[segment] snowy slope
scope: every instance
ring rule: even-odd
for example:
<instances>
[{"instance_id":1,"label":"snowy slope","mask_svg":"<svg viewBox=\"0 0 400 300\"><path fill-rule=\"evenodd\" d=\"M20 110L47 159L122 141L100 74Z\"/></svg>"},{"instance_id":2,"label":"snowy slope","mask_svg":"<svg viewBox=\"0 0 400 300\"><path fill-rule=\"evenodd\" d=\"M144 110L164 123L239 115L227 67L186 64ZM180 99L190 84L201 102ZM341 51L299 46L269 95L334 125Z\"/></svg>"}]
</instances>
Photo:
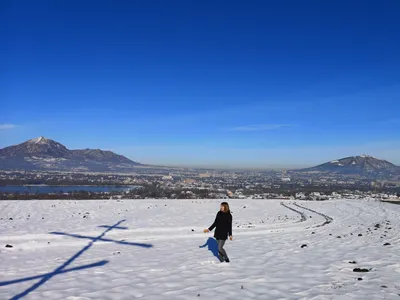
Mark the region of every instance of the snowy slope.
<instances>
[{"instance_id":1,"label":"snowy slope","mask_svg":"<svg viewBox=\"0 0 400 300\"><path fill-rule=\"evenodd\" d=\"M231 264L220 263L213 254L214 244L210 234L202 234L202 229L211 225L220 201L210 200L139 200L133 201L101 200L95 201L0 201L0 299L193 299L400 299L400 205L376 202L371 200L311 202L282 202L275 200L230 200L234 221L234 241L226 243L226 249L231 259ZM370 268L368 273L354 273L353 268ZM5 248L8 243L14 248Z\"/></svg>"}]
</instances>

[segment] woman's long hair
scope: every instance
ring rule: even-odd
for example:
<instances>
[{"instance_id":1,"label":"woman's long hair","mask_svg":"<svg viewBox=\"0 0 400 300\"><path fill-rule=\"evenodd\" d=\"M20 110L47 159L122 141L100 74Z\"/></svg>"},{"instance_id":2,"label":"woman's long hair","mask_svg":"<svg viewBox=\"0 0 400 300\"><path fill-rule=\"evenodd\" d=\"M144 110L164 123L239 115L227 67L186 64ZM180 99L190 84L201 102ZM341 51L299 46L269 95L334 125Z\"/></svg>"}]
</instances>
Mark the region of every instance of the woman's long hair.
<instances>
[{"instance_id":1,"label":"woman's long hair","mask_svg":"<svg viewBox=\"0 0 400 300\"><path fill-rule=\"evenodd\" d=\"M230 210L229 204L226 202L222 202L221 205L222 206L224 207L224 212L227 213L231 213Z\"/></svg>"}]
</instances>

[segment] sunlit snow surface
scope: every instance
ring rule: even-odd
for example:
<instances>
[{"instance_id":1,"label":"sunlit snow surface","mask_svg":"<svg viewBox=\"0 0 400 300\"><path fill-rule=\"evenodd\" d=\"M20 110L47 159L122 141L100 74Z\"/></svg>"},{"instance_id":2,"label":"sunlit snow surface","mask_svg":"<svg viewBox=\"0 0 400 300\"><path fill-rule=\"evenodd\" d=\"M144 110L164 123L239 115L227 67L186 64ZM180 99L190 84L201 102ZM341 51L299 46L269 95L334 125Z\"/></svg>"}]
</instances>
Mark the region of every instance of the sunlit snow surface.
<instances>
[{"instance_id":1,"label":"sunlit snow surface","mask_svg":"<svg viewBox=\"0 0 400 300\"><path fill-rule=\"evenodd\" d=\"M0 201L0 299L221 299L400 299L400 206L371 200L349 200L317 202L289 201L267 200L230 200L234 223L233 229L234 241L225 243L231 264L220 263L214 255L215 249L211 234L205 234L201 231L212 223L219 206L218 200L122 200L74 201ZM354 273L353 268L371 269L366 273ZM8 243L14 248L5 248Z\"/></svg>"}]
</instances>

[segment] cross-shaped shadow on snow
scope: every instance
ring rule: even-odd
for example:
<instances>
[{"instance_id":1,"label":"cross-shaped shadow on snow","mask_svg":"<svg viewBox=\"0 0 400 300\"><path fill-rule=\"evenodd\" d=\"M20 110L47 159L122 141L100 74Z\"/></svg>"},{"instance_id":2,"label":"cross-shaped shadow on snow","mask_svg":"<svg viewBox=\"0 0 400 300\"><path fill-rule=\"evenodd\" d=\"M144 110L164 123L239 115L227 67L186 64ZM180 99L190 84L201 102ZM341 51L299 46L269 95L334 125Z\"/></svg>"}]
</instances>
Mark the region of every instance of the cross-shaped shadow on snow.
<instances>
[{"instance_id":1,"label":"cross-shaped shadow on snow","mask_svg":"<svg viewBox=\"0 0 400 300\"><path fill-rule=\"evenodd\" d=\"M128 227L122 226L116 226L112 228L115 229L119 229L124 230L128 229ZM97 227L101 228L109 228L112 226L106 225L102 225Z\"/></svg>"},{"instance_id":2,"label":"cross-shaped shadow on snow","mask_svg":"<svg viewBox=\"0 0 400 300\"><path fill-rule=\"evenodd\" d=\"M53 271L49 273L33 276L12 280L8 281L0 282L0 287L32 280L40 279L39 281L24 291L14 296L10 300L20 299L35 290L53 277L60 274L72 272L95 267L103 266L110 261L104 260L94 263L73 268L67 269L65 268L68 266L91 247L94 243L98 241L111 242L124 245L137 246L147 248L149 248L153 246L150 244L134 243L122 241L117 241L110 239L105 239L104 236L110 231L114 229L127 229L127 227L119 227L119 225L126 220L122 220L111 226L106 225L98 226L102 228L107 228L99 236L95 237L77 235L58 232L51 232L50 234L64 235L73 237L87 239L91 240L89 243L60 266Z\"/></svg>"}]
</instances>

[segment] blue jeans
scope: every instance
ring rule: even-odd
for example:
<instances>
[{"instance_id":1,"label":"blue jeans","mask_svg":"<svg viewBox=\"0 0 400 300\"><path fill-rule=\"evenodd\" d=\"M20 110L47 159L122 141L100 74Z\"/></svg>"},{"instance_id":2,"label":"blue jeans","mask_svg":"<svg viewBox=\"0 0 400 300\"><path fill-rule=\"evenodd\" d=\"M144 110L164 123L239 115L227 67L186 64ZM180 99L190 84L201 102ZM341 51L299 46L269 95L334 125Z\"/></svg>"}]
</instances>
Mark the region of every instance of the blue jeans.
<instances>
[{"instance_id":1,"label":"blue jeans","mask_svg":"<svg viewBox=\"0 0 400 300\"><path fill-rule=\"evenodd\" d=\"M223 247L224 247L224 245L226 241L227 240L217 240L219 256L220 256L220 260L222 261L228 259L228 257L226 252Z\"/></svg>"}]
</instances>

